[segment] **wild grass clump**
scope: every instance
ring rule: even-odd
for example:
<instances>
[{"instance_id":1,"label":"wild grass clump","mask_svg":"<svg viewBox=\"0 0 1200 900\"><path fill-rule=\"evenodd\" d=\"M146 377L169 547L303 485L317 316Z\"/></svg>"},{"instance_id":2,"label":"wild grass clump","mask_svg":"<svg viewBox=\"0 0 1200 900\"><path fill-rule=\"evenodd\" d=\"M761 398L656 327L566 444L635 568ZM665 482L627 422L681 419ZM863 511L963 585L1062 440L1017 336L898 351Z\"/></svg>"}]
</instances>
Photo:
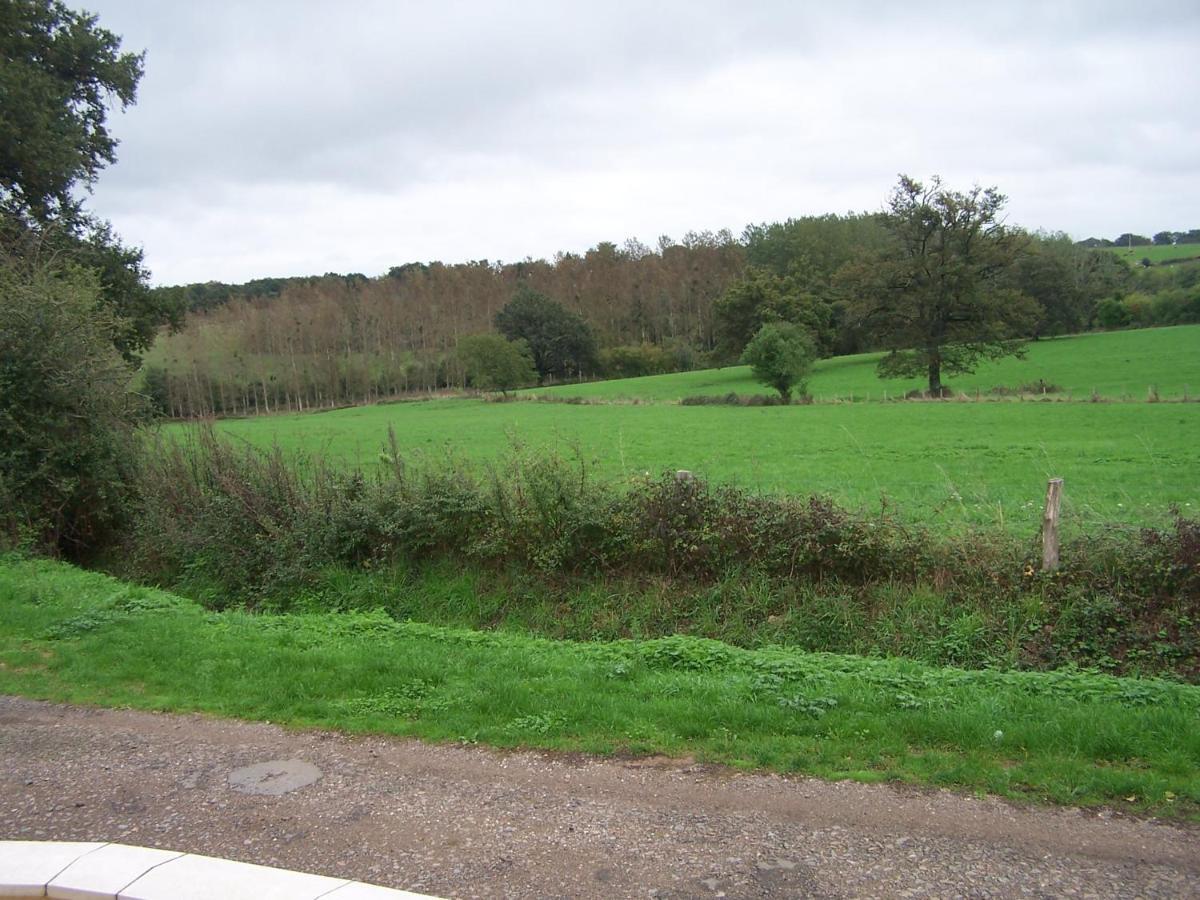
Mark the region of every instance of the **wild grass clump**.
<instances>
[{"instance_id":1,"label":"wild grass clump","mask_svg":"<svg viewBox=\"0 0 1200 900\"><path fill-rule=\"evenodd\" d=\"M685 396L679 400L679 404L685 406L711 406L715 405L749 407L783 406L794 405L811 405L814 401L811 394L805 393L786 398L778 395L752 394L741 395L734 392L723 394L706 394Z\"/></svg>"},{"instance_id":2,"label":"wild grass clump","mask_svg":"<svg viewBox=\"0 0 1200 900\"><path fill-rule=\"evenodd\" d=\"M391 443L372 472L346 471L272 452L235 448L206 430L153 449L141 478L140 513L125 554L135 575L178 586L192 585L215 607L232 603L287 608L282 598L306 598L307 608L362 608L325 582L327 572L380 573L385 584L395 570L447 564L508 585L503 598L481 599L473 586L451 603L436 599L414 609L385 589L377 604L399 615L483 627L508 624L552 636L653 636L685 631L750 645L783 642L818 650L905 655L940 663L1048 668L1079 664L1116 672L1168 672L1188 679L1200 676L1200 523L1179 515L1165 528L1107 529L1080 536L1063 545L1063 566L1054 573L1039 572L1035 541L992 528L943 533L896 518L845 509L827 498L760 495L679 473L640 477L621 490L595 477L585 460L514 449L503 462L480 468L452 458L439 465L412 465ZM449 608L455 603L477 612L462 616Z\"/></svg>"},{"instance_id":3,"label":"wild grass clump","mask_svg":"<svg viewBox=\"0 0 1200 900\"><path fill-rule=\"evenodd\" d=\"M1040 379L1036 381L1032 381L1021 384L1015 388L1003 385L996 385L987 392L992 395L1004 397L1013 396L1058 394L1064 393L1064 388L1060 385Z\"/></svg>"}]
</instances>

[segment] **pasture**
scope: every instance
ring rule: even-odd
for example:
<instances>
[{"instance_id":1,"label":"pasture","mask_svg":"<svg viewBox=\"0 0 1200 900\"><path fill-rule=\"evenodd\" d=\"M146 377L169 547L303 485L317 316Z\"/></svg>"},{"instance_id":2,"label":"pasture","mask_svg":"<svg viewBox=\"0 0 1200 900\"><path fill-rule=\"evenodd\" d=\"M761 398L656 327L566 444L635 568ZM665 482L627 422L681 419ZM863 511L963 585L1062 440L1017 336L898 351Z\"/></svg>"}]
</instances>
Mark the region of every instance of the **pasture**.
<instances>
[{"instance_id":1,"label":"pasture","mask_svg":"<svg viewBox=\"0 0 1200 900\"><path fill-rule=\"evenodd\" d=\"M951 389L972 396L1001 386L1010 390L1044 381L1059 388L1056 396L1086 399L1094 392L1105 398L1143 400L1153 386L1165 400L1200 395L1200 325L1087 334L1030 342L1025 359L1010 358L981 364L973 375L943 377ZM671 402L688 396L710 394L769 394L773 391L755 382L747 366L731 366L725 368L537 389L529 393L606 400L632 399ZM881 354L870 353L819 360L809 383L809 391L818 401L852 398L859 401L895 398L927 386L921 379L878 379L874 367Z\"/></svg>"},{"instance_id":2,"label":"pasture","mask_svg":"<svg viewBox=\"0 0 1200 900\"><path fill-rule=\"evenodd\" d=\"M326 412L221 421L216 427L227 436L265 449L273 445L349 467L375 465L391 428L404 457L434 465L451 456L482 465L499 460L515 446L577 457L617 484L644 474L685 468L715 481L767 492L828 494L844 504L954 525L983 524L1035 529L1046 478L1065 477L1067 524L1158 521L1172 503L1193 516L1200 505L1200 403L1145 402L1151 384L1164 400L1200 390L1200 325L1170 328L1087 335L1033 343L1027 359L987 364L975 376L951 381L961 391L1044 380L1061 386L1074 403L1038 397L977 402L881 402L885 383L894 397L906 386L876 379L873 354L823 360L811 382L814 395L858 397L857 401L785 407L681 406L672 401L691 394L764 391L742 367L544 389L540 393L593 400L579 405L528 399L504 403L458 398L366 406ZM1112 399L1130 395L1130 402L1086 402L1093 390Z\"/></svg>"},{"instance_id":3,"label":"pasture","mask_svg":"<svg viewBox=\"0 0 1200 900\"><path fill-rule=\"evenodd\" d=\"M686 468L712 479L763 491L829 494L843 503L878 510L881 503L903 516L951 524L976 523L1035 529L1047 477L1066 478L1066 523L1105 521L1136 523L1161 519L1170 503L1192 513L1200 508L1200 404L1128 404L1031 402L859 404L768 407L645 405L576 405L529 402L492 403L465 399L371 406L322 413L223 421L216 426L224 435L264 448L277 444L286 451L324 456L348 466L373 466L391 428L405 457L435 464L450 455L481 464L500 459L515 444L567 455L577 452L603 476L618 483L648 472Z\"/></svg>"},{"instance_id":4,"label":"pasture","mask_svg":"<svg viewBox=\"0 0 1200 900\"><path fill-rule=\"evenodd\" d=\"M1155 245L1126 247L1116 246L1108 249L1133 265L1139 265L1142 259L1149 259L1152 263L1157 264L1178 260L1200 260L1200 244L1180 244L1176 245Z\"/></svg>"}]
</instances>

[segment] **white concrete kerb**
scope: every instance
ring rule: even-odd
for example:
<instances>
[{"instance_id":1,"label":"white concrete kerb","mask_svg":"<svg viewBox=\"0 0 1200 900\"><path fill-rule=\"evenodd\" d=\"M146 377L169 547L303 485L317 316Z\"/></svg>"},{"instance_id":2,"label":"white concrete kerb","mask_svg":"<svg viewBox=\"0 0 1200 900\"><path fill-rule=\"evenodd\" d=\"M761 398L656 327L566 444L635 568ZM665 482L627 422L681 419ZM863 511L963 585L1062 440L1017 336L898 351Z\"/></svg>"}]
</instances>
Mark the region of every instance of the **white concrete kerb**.
<instances>
[{"instance_id":1,"label":"white concrete kerb","mask_svg":"<svg viewBox=\"0 0 1200 900\"><path fill-rule=\"evenodd\" d=\"M46 897L68 900L207 900L218 897L228 900L430 900L427 896L346 880L172 851L99 842L56 842L0 841L0 897L28 899Z\"/></svg>"}]
</instances>

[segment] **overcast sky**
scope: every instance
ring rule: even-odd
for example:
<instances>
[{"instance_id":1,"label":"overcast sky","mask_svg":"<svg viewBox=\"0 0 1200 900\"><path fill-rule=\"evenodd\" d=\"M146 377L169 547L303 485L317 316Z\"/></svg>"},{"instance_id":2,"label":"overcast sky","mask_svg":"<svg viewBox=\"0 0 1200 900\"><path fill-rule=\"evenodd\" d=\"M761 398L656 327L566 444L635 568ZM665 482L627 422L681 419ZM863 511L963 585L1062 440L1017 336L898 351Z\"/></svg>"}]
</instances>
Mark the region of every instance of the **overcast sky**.
<instances>
[{"instance_id":1,"label":"overcast sky","mask_svg":"<svg viewBox=\"0 0 1200 900\"><path fill-rule=\"evenodd\" d=\"M130 243L142 245L156 284L351 271L375 275L406 261L517 260L637 237L652 245L658 237L812 214L880 209L900 172L920 177L939 172L951 186L996 185L1009 197L1009 222L1086 236L1200 227L1200 4L1194 2L1032 3L678 2L213 2L67 0L96 12L128 49L148 52L137 105L109 119L120 142L118 164L103 172L90 203Z\"/></svg>"}]
</instances>

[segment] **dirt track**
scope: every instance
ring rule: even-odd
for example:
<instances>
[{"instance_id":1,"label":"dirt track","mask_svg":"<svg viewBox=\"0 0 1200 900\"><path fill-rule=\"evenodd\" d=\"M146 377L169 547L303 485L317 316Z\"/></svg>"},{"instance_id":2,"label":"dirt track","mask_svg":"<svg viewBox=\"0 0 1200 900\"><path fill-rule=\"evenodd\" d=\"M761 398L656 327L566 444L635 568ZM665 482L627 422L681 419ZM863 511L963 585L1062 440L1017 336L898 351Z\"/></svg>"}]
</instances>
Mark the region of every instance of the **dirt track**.
<instances>
[{"instance_id":1,"label":"dirt track","mask_svg":"<svg viewBox=\"0 0 1200 900\"><path fill-rule=\"evenodd\" d=\"M291 732L266 724L122 711L89 710L0 696L0 838L105 840L190 851L368 881L450 897L1200 897L1200 829L1066 810L1028 809L941 792L732 773L668 760L624 761L518 753L311 731ZM233 769L277 759L302 759L323 771L320 780L279 797L237 793L227 779Z\"/></svg>"}]
</instances>

